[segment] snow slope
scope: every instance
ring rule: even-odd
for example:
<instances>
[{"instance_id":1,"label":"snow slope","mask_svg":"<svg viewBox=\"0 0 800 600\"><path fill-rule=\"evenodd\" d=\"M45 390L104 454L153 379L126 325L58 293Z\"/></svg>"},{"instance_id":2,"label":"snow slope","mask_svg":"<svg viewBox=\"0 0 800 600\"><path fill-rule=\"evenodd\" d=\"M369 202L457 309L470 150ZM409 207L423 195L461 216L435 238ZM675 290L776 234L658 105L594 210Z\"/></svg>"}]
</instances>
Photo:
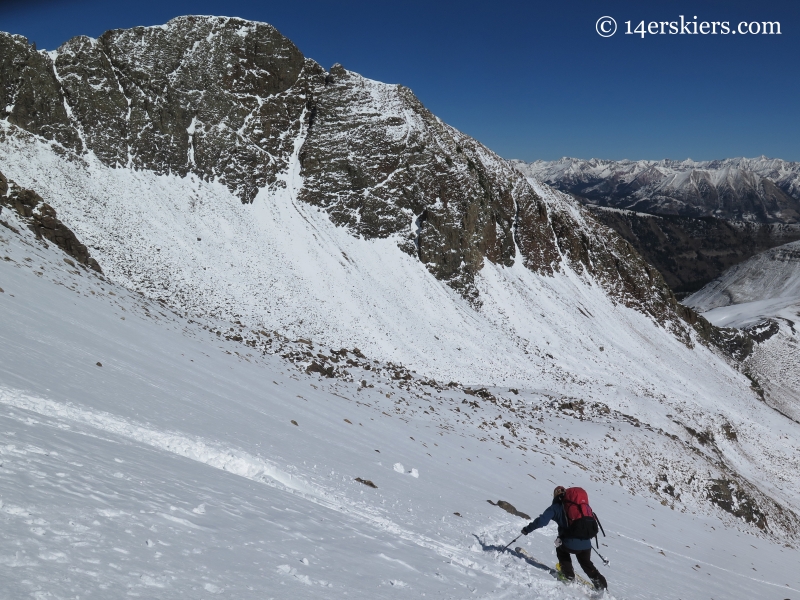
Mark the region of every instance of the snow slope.
<instances>
[{"instance_id":1,"label":"snow slope","mask_svg":"<svg viewBox=\"0 0 800 600\"><path fill-rule=\"evenodd\" d=\"M633 450L627 469L635 488L671 504L677 494L682 506L701 511L710 509L709 496L754 527L768 522L771 533L780 537L796 530L800 478L784 474L787 465L800 466L795 437L772 448L762 442L784 424L759 403L745 376L699 342L689 346L639 312L615 303L596 282L567 268L551 277L533 273L518 263L508 269L487 262L476 281L484 303L479 312L390 239L359 240L331 223L327 214L296 200L297 163L284 175L286 187L260 193L253 205L244 205L222 185L195 179L105 167L92 157L60 156L49 143L17 132L0 145L0 164L7 177L38 191L91 250L110 280L165 302L205 323L211 316L295 339L303 337L330 348L358 348L372 360L403 365L421 376L479 386L500 385L533 390L549 398L571 398L641 423L675 439L667 445L700 444L698 458L688 458L682 449ZM571 212L579 224L583 215L559 193L532 182L544 201ZM786 484L777 490L774 477Z\"/></svg>"},{"instance_id":2,"label":"snow slope","mask_svg":"<svg viewBox=\"0 0 800 600\"><path fill-rule=\"evenodd\" d=\"M418 260L400 251L394 238L364 240L353 237L343 228L333 226L327 214L296 200L297 164L285 177L291 181L285 190L263 191L252 205L244 205L222 186L190 177L160 176L150 172L107 168L94 159L63 159L46 143L23 134L0 145L0 164L7 177L38 192L91 249L110 279L197 315L213 315L284 333L290 337L309 336L331 346L356 346L377 359L397 362L439 379L485 384L562 386L565 379L582 376L588 364L594 380L582 382L601 394L607 382L637 394L646 379L659 389L676 388L673 374L654 373L638 359L667 351L676 361L678 371L700 369L698 380L710 379L741 397L741 378L721 359L700 346L691 352L644 315L614 302L597 282L566 267L552 277L534 274L519 264L507 269L487 262L476 278L485 306L479 312L430 274ZM562 195L539 185L541 196L582 223L583 214ZM629 372L619 379L620 364Z\"/></svg>"},{"instance_id":3,"label":"snow slope","mask_svg":"<svg viewBox=\"0 0 800 600\"><path fill-rule=\"evenodd\" d=\"M32 234L10 209L0 236L0 416L4 420L1 511L8 533L3 586L16 596L273 597L586 597L586 589L563 587L550 576L552 529L523 541L539 559L534 565L500 549L524 524L493 504L502 499L534 514L545 507L555 483L585 485L608 530L612 593L623 598L758 596L799 587L791 574L800 508L800 429L764 402L739 366L706 347L678 317L667 287L630 248L592 221L573 199L516 173L496 155L438 121L405 88L372 82L336 67L327 74L271 28L228 19L185 17L159 28L111 32L100 41L77 37L52 56L36 52L20 37L0 36L13 59L7 92L15 98L0 126L0 170L19 185L37 191L100 262L105 278L83 270ZM237 47L259 63L253 75L226 62ZM226 40L189 41L204 28L225 32ZM211 109L213 120L188 118L194 104ZM237 89L211 98L218 80Z\"/></svg>"},{"instance_id":4,"label":"snow slope","mask_svg":"<svg viewBox=\"0 0 800 600\"><path fill-rule=\"evenodd\" d=\"M800 242L792 242L763 252L729 269L720 277L686 299L686 304L702 312L725 306L767 301L786 305L800 300Z\"/></svg>"},{"instance_id":5,"label":"snow slope","mask_svg":"<svg viewBox=\"0 0 800 600\"><path fill-rule=\"evenodd\" d=\"M502 499L533 515L546 507L554 483L586 485L608 533L601 549L613 562L603 567L615 598L730 598L789 597L800 589L795 550L740 526L730 517L699 505L662 504L641 485L635 457L664 451L677 464L689 464L697 452L613 411L586 419L581 411L559 407L567 398L532 389L491 388L495 399L413 381L403 388L379 361L355 375L368 385L305 374L287 360L214 335L204 326L90 272L67 264L58 250L44 247L5 210L1 217L22 234L0 227L0 516L4 532L0 556L2 588L9 597L62 598L90 597L371 598L585 598L586 590L560 585L540 565L553 565L552 529L534 533L520 541L542 564L527 564L518 554L497 552L526 523L485 502ZM775 422L766 408L733 397L728 402L773 435L756 432L769 452L789 451L799 436L792 423ZM509 429L485 426L497 414L516 423ZM356 476L375 482L377 490L355 482ZM664 460L655 453L643 472Z\"/></svg>"},{"instance_id":6,"label":"snow slope","mask_svg":"<svg viewBox=\"0 0 800 600\"><path fill-rule=\"evenodd\" d=\"M686 303L699 311L711 322L720 326L746 328L756 334L757 346L745 365L767 402L795 421L800 421L800 333L795 325L800 317L800 242L793 242L769 250L727 270L723 275L686 299Z\"/></svg>"}]
</instances>

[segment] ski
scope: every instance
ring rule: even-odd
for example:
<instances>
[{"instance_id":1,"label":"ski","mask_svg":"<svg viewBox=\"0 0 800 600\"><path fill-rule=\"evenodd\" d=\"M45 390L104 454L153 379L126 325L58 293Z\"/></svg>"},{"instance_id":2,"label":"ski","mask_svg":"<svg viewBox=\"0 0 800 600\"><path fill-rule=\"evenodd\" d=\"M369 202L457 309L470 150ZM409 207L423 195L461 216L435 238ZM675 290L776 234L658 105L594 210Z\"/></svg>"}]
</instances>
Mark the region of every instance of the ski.
<instances>
[{"instance_id":1,"label":"ski","mask_svg":"<svg viewBox=\"0 0 800 600\"><path fill-rule=\"evenodd\" d=\"M589 587L594 590L597 588L592 583L581 576L575 572L575 577L574 581ZM560 563L556 563L555 569L558 575L558 579L563 582L567 583L571 582L562 572Z\"/></svg>"},{"instance_id":2,"label":"ski","mask_svg":"<svg viewBox=\"0 0 800 600\"><path fill-rule=\"evenodd\" d=\"M523 548L519 546L515 548L515 552L523 556L530 561L531 561L541 568L546 569L554 578L558 578L558 571L550 567L546 564L534 557L530 554Z\"/></svg>"}]
</instances>

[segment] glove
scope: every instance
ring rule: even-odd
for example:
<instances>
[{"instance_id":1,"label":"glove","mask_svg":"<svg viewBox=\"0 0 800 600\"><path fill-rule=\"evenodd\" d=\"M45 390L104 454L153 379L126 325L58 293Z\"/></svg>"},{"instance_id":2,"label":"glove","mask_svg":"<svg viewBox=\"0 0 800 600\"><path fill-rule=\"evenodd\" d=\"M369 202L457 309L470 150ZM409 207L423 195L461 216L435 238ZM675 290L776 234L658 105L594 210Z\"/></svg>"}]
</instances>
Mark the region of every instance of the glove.
<instances>
[{"instance_id":1,"label":"glove","mask_svg":"<svg viewBox=\"0 0 800 600\"><path fill-rule=\"evenodd\" d=\"M521 531L522 534L527 535L533 531L534 529L533 524L531 523L523 528Z\"/></svg>"}]
</instances>

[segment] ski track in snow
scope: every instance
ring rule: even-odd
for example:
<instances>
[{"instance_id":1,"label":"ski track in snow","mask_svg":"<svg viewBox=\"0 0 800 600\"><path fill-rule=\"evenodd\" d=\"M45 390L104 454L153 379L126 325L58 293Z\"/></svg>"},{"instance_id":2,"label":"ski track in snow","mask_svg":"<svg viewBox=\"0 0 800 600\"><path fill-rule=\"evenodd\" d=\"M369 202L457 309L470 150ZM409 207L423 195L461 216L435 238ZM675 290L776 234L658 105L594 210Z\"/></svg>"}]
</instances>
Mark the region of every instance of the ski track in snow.
<instances>
[{"instance_id":1,"label":"ski track in snow","mask_svg":"<svg viewBox=\"0 0 800 600\"><path fill-rule=\"evenodd\" d=\"M468 558L456 547L439 542L431 538L405 530L384 516L380 516L365 506L348 506L346 499L336 499L334 495L280 470L274 465L240 450L229 448L221 448L201 440L193 440L174 432L162 432L136 424L132 424L106 413L98 413L46 399L30 397L15 391L0 389L0 404L41 415L88 426L106 433L112 434L228 472L234 475L279 488L287 492L298 494L304 499L334 511L345 513L402 539L436 552L445 558L468 569L479 570L502 579L498 573ZM167 519L186 524L185 520L168 515L161 515ZM385 559L415 569L402 561L381 555ZM198 527L190 522L189 527Z\"/></svg>"},{"instance_id":2,"label":"ski track in snow","mask_svg":"<svg viewBox=\"0 0 800 600\"><path fill-rule=\"evenodd\" d=\"M39 414L89 426L100 431L117 435L133 441L184 457L239 476L263 483L278 485L283 489L306 495L323 497L323 492L293 478L291 474L283 472L274 465L240 450L218 447L202 440L194 440L177 433L158 431L141 425L129 423L110 414L89 411L69 404L63 404L47 399L30 397L19 392L0 388L0 403Z\"/></svg>"}]
</instances>

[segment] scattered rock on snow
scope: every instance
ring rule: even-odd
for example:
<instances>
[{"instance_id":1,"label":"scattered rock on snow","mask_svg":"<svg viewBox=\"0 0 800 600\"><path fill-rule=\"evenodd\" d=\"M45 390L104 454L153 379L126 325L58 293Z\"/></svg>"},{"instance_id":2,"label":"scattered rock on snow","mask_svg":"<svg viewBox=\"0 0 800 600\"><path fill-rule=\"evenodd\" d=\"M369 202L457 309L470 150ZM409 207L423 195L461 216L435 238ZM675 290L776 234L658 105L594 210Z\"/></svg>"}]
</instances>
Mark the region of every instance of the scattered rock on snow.
<instances>
[{"instance_id":1,"label":"scattered rock on snow","mask_svg":"<svg viewBox=\"0 0 800 600\"><path fill-rule=\"evenodd\" d=\"M334 377L335 371L333 366L327 366L327 367L323 364L321 364L317 361L312 361L310 365L306 369L306 374L318 373L327 377L330 378Z\"/></svg>"},{"instance_id":2,"label":"scattered rock on snow","mask_svg":"<svg viewBox=\"0 0 800 600\"><path fill-rule=\"evenodd\" d=\"M531 520L530 516L524 513L519 511L511 504L505 501L500 500L496 503L491 500L486 501L491 504L499 507L511 514L522 518L526 520Z\"/></svg>"},{"instance_id":3,"label":"scattered rock on snow","mask_svg":"<svg viewBox=\"0 0 800 600\"><path fill-rule=\"evenodd\" d=\"M16 211L21 219L26 222L38 239L45 239L55 244L63 251L85 266L102 273L100 266L95 259L91 257L87 248L68 227L61 222L57 217L56 211L48 204L34 191L22 188L14 182L9 182L4 178L8 195L4 194L0 195L0 203ZM13 227L6 225L11 229L18 233Z\"/></svg>"}]
</instances>

